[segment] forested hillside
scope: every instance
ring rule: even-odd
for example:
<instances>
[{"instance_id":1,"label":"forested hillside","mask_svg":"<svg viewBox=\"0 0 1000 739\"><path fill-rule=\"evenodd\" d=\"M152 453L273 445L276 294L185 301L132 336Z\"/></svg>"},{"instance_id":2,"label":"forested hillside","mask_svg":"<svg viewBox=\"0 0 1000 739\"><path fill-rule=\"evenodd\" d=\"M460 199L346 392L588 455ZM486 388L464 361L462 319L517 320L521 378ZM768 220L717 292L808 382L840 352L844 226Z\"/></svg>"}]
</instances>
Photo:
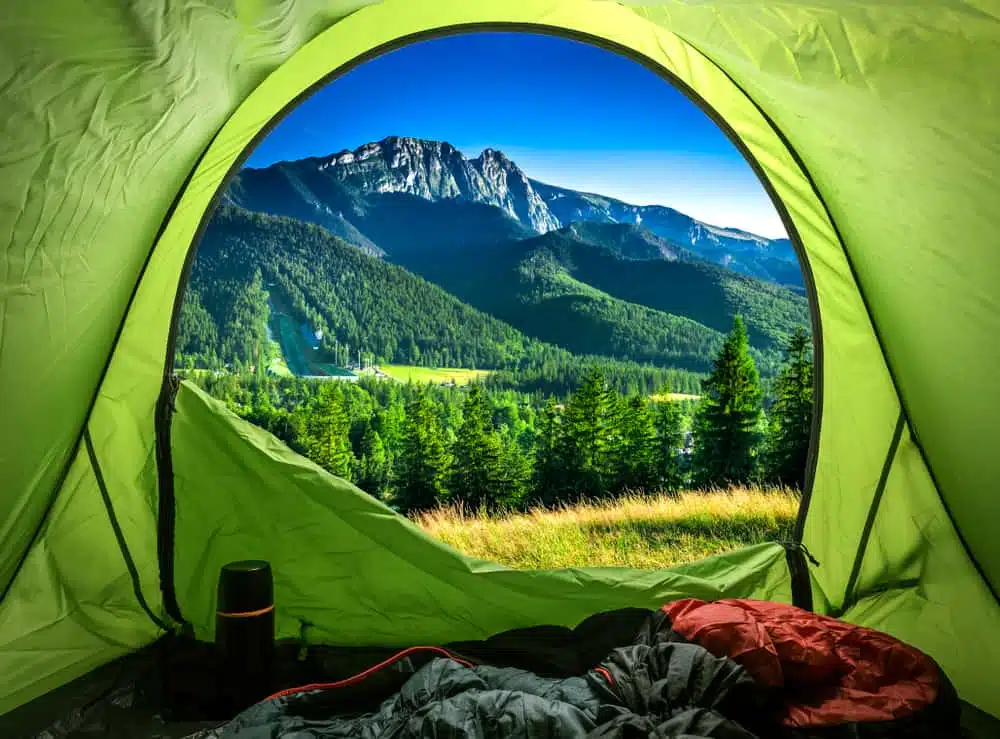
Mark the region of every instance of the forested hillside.
<instances>
[{"instance_id":1,"label":"forested hillside","mask_svg":"<svg viewBox=\"0 0 1000 739\"><path fill-rule=\"evenodd\" d=\"M804 298L784 288L692 258L682 249L634 226L579 224L534 238L477 248L411 252L400 258L402 263L470 304L513 325L526 334L577 353L600 354L706 372L735 314L743 314L748 325L753 354L764 374L772 375L780 358L780 347L796 327L808 324L808 307Z\"/></svg>"},{"instance_id":2,"label":"forested hillside","mask_svg":"<svg viewBox=\"0 0 1000 739\"><path fill-rule=\"evenodd\" d=\"M797 290L743 274L720 263L757 275L799 268L788 242L709 225L662 206L633 206L611 198L555 187L532 180L503 153L490 148L472 160L447 143L393 136L355 149L241 172L225 195L230 210L222 211L206 235L205 260L219 249L246 251L271 295L272 329L284 346L297 330L317 336L326 361L334 365L367 361L427 366L505 369L505 376L535 377L537 387L569 387L560 377L580 378L576 358L584 356L705 374L736 314L744 317L752 355L765 379L775 376L782 346L796 328L809 326L807 301ZM222 272L194 283L203 294L193 297L184 322L204 338L184 346L186 363L204 364L206 358L191 359L203 342L213 343L205 310L216 324L215 356L227 364L251 361L244 344L224 344L233 334L223 307L231 302L204 292L213 281L233 278ZM342 242L282 221L257 221L249 231L231 206L317 224ZM656 381L633 364L627 371L642 387ZM253 270L226 257L223 263L249 277ZM287 358L299 375L316 364ZM357 252L374 255L407 271L374 262ZM610 378L622 374L606 366Z\"/></svg>"},{"instance_id":3,"label":"forested hillside","mask_svg":"<svg viewBox=\"0 0 1000 739\"><path fill-rule=\"evenodd\" d=\"M249 212L231 205L221 206L206 232L196 259L182 312L178 341L178 365L214 366L258 363L268 350L267 327L271 302L322 333L321 348L333 357L342 347L359 350L376 362L496 369L495 383L559 393L579 382L584 365L600 364L617 386L654 392L669 383L684 392L697 390L697 376L632 362L574 356L565 350L530 338L500 320L468 306L447 292L398 266L384 262L308 223Z\"/></svg>"}]
</instances>

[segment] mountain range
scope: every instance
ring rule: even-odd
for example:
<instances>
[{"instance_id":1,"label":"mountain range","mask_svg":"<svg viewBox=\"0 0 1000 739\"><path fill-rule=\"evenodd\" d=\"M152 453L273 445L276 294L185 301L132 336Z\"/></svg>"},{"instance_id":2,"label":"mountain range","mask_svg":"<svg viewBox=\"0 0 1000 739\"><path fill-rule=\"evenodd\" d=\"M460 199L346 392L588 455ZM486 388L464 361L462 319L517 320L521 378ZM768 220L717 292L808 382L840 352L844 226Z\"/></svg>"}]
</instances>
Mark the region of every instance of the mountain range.
<instances>
[{"instance_id":1,"label":"mountain range","mask_svg":"<svg viewBox=\"0 0 1000 739\"><path fill-rule=\"evenodd\" d=\"M665 206L634 206L612 198L556 187L531 179L503 153L490 148L471 160L449 144L392 136L354 150L242 171L232 184L201 245L182 315L180 353L249 360L239 337L264 331L264 286L273 306L311 326L324 328L326 352L349 344L387 362L502 368L569 362L568 357L602 357L702 373L707 371L736 313L746 319L755 358L765 375L775 372L784 340L796 326L809 326L799 266L789 242L709 225ZM235 304L242 318L234 323L230 316Z\"/></svg>"},{"instance_id":2,"label":"mountain range","mask_svg":"<svg viewBox=\"0 0 1000 739\"><path fill-rule=\"evenodd\" d=\"M424 215L423 204L451 204L448 241L503 240L524 233L543 234L581 221L638 226L704 259L746 274L801 289L803 276L789 239L769 239L741 230L710 225L664 205L634 205L612 198L554 186L529 178L518 165L497 149L485 149L478 157L469 159L449 143L394 136L349 151L280 163L261 169L244 169L226 194L229 200L248 209L310 221L349 241L377 253L390 242L398 250L442 245L422 232L410 232L411 221ZM387 212L403 211L405 223L401 240L384 230ZM503 215L511 222L503 226L495 221ZM457 217L472 228L454 226ZM480 228L478 220L493 221ZM372 231L379 231L382 239L373 238Z\"/></svg>"}]
</instances>

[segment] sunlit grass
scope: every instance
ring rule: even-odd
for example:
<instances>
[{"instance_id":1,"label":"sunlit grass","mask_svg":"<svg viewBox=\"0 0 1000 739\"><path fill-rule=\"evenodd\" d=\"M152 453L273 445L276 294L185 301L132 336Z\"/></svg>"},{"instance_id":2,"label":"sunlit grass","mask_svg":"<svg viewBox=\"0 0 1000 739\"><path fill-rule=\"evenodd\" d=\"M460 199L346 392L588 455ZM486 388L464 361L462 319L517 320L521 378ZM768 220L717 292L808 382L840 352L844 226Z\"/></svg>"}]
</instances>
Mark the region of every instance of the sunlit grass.
<instances>
[{"instance_id":1,"label":"sunlit grass","mask_svg":"<svg viewBox=\"0 0 1000 739\"><path fill-rule=\"evenodd\" d=\"M433 368L404 365L382 365L380 369L392 378L405 382L411 381L418 383L449 383L453 382L457 385L465 385L477 379L485 378L491 371L457 368Z\"/></svg>"},{"instance_id":2,"label":"sunlit grass","mask_svg":"<svg viewBox=\"0 0 1000 739\"><path fill-rule=\"evenodd\" d=\"M665 394L661 393L652 395L651 399L658 402L662 402L668 400L672 401L687 400L695 401L701 399L700 395L681 393L671 393Z\"/></svg>"},{"instance_id":3,"label":"sunlit grass","mask_svg":"<svg viewBox=\"0 0 1000 739\"><path fill-rule=\"evenodd\" d=\"M465 513L460 506L442 508L420 515L416 522L431 534L468 555L521 569L597 566L623 566L643 568L663 568L763 542L788 539L799 507L799 494L781 489L740 488L726 491L689 492L679 495L629 496L613 501L566 506L553 510L536 509L528 512L496 516Z\"/></svg>"}]
</instances>

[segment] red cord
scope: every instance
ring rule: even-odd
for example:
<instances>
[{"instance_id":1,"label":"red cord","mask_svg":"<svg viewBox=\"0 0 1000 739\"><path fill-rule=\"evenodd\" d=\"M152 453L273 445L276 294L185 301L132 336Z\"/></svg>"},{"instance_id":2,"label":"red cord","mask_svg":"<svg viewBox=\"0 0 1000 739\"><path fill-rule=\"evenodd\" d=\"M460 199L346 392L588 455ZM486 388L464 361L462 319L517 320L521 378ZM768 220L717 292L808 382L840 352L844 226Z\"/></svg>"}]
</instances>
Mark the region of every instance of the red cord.
<instances>
[{"instance_id":1,"label":"red cord","mask_svg":"<svg viewBox=\"0 0 1000 739\"><path fill-rule=\"evenodd\" d=\"M416 652L427 651L433 652L451 659L467 667L473 667L473 664L454 655L441 647L429 646L415 646L403 650L383 661L355 675L335 682L323 683L315 683L282 690L268 697L266 701L303 692L334 689L348 686L356 683Z\"/></svg>"},{"instance_id":2,"label":"red cord","mask_svg":"<svg viewBox=\"0 0 1000 739\"><path fill-rule=\"evenodd\" d=\"M615 687L616 683L610 671L603 667L598 666L594 668L595 672L603 676L610 685L611 687Z\"/></svg>"}]
</instances>

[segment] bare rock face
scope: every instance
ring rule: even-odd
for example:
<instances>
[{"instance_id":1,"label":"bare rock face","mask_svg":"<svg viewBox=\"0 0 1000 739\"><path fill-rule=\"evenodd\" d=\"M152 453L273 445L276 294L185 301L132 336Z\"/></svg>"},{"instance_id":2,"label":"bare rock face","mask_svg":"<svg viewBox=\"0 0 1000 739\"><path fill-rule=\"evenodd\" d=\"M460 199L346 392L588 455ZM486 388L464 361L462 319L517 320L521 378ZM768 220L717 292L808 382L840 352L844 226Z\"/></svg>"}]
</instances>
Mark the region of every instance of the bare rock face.
<instances>
[{"instance_id":1,"label":"bare rock face","mask_svg":"<svg viewBox=\"0 0 1000 739\"><path fill-rule=\"evenodd\" d=\"M352 151L339 152L318 163L318 169L352 189L370 193L405 193L433 201L454 198L496 206L537 233L545 233L561 225L522 170L501 152L490 148L474 159L468 159L451 144L405 137L390 137L380 141L367 144Z\"/></svg>"}]
</instances>

